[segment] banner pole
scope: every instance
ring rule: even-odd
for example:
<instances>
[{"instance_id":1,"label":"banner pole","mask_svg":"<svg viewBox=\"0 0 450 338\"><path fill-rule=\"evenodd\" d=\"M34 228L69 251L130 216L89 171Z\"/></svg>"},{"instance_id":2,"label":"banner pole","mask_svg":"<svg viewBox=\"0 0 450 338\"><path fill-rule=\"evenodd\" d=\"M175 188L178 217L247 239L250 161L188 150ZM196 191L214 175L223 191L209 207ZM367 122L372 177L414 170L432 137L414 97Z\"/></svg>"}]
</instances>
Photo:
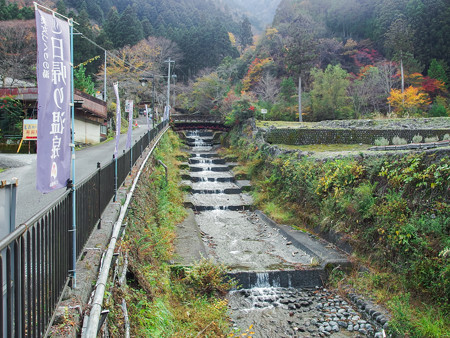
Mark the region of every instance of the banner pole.
<instances>
[{"instance_id":1,"label":"banner pole","mask_svg":"<svg viewBox=\"0 0 450 338\"><path fill-rule=\"evenodd\" d=\"M114 165L115 170L114 179L114 195L113 202L116 202L117 200L117 188L118 180L117 175L118 177L117 162L117 156L113 155Z\"/></svg>"},{"instance_id":2,"label":"banner pole","mask_svg":"<svg viewBox=\"0 0 450 338\"><path fill-rule=\"evenodd\" d=\"M72 207L73 211L72 220L72 240L73 244L72 257L72 265L73 287L74 289L76 286L76 261L77 251L76 244L77 246L76 221L76 189L75 166L75 139L74 128L75 124L74 121L75 117L74 100L74 83L73 81L74 77L73 54L73 23L71 19L69 19L70 33L71 57L71 137L72 141L71 145L72 149L72 160L71 158L72 166Z\"/></svg>"}]
</instances>

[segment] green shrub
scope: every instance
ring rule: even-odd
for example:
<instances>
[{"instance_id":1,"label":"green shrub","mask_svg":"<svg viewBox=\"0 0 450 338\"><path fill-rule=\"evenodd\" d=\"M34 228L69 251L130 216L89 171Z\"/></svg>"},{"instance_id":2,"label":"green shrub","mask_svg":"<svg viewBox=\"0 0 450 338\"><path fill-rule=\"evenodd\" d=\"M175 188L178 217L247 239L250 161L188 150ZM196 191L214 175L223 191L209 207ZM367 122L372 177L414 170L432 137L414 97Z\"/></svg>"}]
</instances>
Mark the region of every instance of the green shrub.
<instances>
[{"instance_id":1,"label":"green shrub","mask_svg":"<svg viewBox=\"0 0 450 338\"><path fill-rule=\"evenodd\" d=\"M439 140L440 139L436 136L437 137L429 137L425 138L425 142L427 143L438 142Z\"/></svg>"},{"instance_id":2,"label":"green shrub","mask_svg":"<svg viewBox=\"0 0 450 338\"><path fill-rule=\"evenodd\" d=\"M389 145L389 141L386 138L382 137L381 138L377 138L374 142L375 145L378 146L387 146Z\"/></svg>"},{"instance_id":3,"label":"green shrub","mask_svg":"<svg viewBox=\"0 0 450 338\"><path fill-rule=\"evenodd\" d=\"M17 100L10 96L6 96L4 97L0 97L0 129L3 135L21 135L22 133L23 108L21 100Z\"/></svg>"},{"instance_id":4,"label":"green shrub","mask_svg":"<svg viewBox=\"0 0 450 338\"><path fill-rule=\"evenodd\" d=\"M420 135L418 134L414 136L412 140L413 143L421 143L423 139L424 138Z\"/></svg>"},{"instance_id":5,"label":"green shrub","mask_svg":"<svg viewBox=\"0 0 450 338\"><path fill-rule=\"evenodd\" d=\"M446 108L441 104L436 103L432 105L432 107L428 113L428 116L431 117L447 117L448 115Z\"/></svg>"},{"instance_id":6,"label":"green shrub","mask_svg":"<svg viewBox=\"0 0 450 338\"><path fill-rule=\"evenodd\" d=\"M311 225L346 233L362 255L373 258L372 262L380 268L403 277L398 288L412 292L421 299L446 310L442 300L450 297L449 291L450 271L448 254L439 256L450 244L447 227L450 222L448 188L450 181L450 168L448 155L438 160L435 155L414 154L375 158L327 160L319 161L306 157L298 158L296 153L275 157L269 156L266 147L260 148L249 139L240 134L231 136L234 151L246 164L258 194L257 203L262 206L270 204L272 210L294 206L295 215L290 222L300 226Z\"/></svg>"},{"instance_id":7,"label":"green shrub","mask_svg":"<svg viewBox=\"0 0 450 338\"><path fill-rule=\"evenodd\" d=\"M227 269L226 265L221 265L215 264L212 260L202 259L191 268L186 271L185 281L194 289L196 293L208 296L224 295L232 288L236 286L235 282L228 279L226 275Z\"/></svg>"},{"instance_id":8,"label":"green shrub","mask_svg":"<svg viewBox=\"0 0 450 338\"><path fill-rule=\"evenodd\" d=\"M442 140L450 140L450 134L446 134L444 135Z\"/></svg>"},{"instance_id":9,"label":"green shrub","mask_svg":"<svg viewBox=\"0 0 450 338\"><path fill-rule=\"evenodd\" d=\"M398 137L399 136L395 136L394 138L393 136L392 143L395 145L403 145L407 144L407 143L406 139Z\"/></svg>"}]
</instances>

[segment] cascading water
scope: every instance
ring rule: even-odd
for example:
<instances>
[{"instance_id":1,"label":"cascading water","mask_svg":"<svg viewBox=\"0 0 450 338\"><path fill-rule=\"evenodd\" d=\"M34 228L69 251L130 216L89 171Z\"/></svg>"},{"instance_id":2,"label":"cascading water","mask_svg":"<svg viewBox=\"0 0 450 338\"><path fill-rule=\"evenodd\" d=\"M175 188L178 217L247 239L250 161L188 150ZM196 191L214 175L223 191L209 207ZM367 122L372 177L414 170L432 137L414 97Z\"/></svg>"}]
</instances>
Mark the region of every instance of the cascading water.
<instances>
[{"instance_id":1,"label":"cascading water","mask_svg":"<svg viewBox=\"0 0 450 338\"><path fill-rule=\"evenodd\" d=\"M291 287L294 283L298 286L303 267L308 267L313 259L308 253L295 246L276 229L263 221L254 213L248 210L253 202L250 196L242 192L232 173L216 153L212 133L192 131L186 135L191 146L191 157L189 161L192 194L187 198L195 211L195 221L198 226L208 256L219 263L226 264L237 276L241 276L240 282L245 280L245 289L229 292L229 302L231 311L230 315L236 326L244 330L252 325L255 332L252 337L319 336L348 337L374 333L376 328L358 317L356 311L343 300L334 300L331 307L330 297L338 298L324 289L303 290Z\"/></svg>"}]
</instances>

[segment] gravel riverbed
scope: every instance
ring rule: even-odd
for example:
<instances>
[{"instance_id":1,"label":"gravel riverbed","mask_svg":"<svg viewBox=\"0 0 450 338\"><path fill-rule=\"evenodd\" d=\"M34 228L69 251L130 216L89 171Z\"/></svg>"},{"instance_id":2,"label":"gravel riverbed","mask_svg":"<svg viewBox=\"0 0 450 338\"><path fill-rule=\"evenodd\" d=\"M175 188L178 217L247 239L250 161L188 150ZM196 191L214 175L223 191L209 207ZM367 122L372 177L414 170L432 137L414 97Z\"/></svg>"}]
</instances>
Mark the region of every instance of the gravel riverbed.
<instances>
[{"instance_id":1,"label":"gravel riverbed","mask_svg":"<svg viewBox=\"0 0 450 338\"><path fill-rule=\"evenodd\" d=\"M366 313L359 311L357 306L346 300L335 292L319 287L312 289L279 288L273 287L269 288L259 287L255 288L233 291L229 295L230 316L236 330L243 332L251 327L252 337L376 337L383 337L383 331L382 324L370 318Z\"/></svg>"}]
</instances>

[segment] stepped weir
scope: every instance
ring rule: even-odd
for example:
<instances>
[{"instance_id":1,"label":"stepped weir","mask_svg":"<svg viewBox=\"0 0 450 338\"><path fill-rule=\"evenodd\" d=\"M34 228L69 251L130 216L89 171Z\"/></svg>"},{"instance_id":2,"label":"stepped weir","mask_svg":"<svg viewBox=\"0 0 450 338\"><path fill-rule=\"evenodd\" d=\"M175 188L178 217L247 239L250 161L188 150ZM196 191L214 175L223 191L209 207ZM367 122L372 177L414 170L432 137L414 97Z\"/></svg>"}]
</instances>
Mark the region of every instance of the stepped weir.
<instances>
[{"instance_id":1,"label":"stepped weir","mask_svg":"<svg viewBox=\"0 0 450 338\"><path fill-rule=\"evenodd\" d=\"M247 192L251 188L249 182L236 179L231 169L237 164L231 159L221 158L217 152L217 132L205 130L186 130L183 135L190 154L188 162L182 165L187 171L182 175L183 183L190 190L185 199L185 204L189 211L189 217L177 228L178 238L176 242L177 264L189 266L202 257L229 266L229 276L237 280L239 288L229 293L230 316L238 328L253 326L254 337L303 336L318 336L349 337L363 334L374 335L377 329L376 325L363 318L352 306L339 296L322 288L328 271L337 266L345 267L350 264L344 255L330 246L307 233L277 224L261 212L254 209L252 196Z\"/></svg>"}]
</instances>

